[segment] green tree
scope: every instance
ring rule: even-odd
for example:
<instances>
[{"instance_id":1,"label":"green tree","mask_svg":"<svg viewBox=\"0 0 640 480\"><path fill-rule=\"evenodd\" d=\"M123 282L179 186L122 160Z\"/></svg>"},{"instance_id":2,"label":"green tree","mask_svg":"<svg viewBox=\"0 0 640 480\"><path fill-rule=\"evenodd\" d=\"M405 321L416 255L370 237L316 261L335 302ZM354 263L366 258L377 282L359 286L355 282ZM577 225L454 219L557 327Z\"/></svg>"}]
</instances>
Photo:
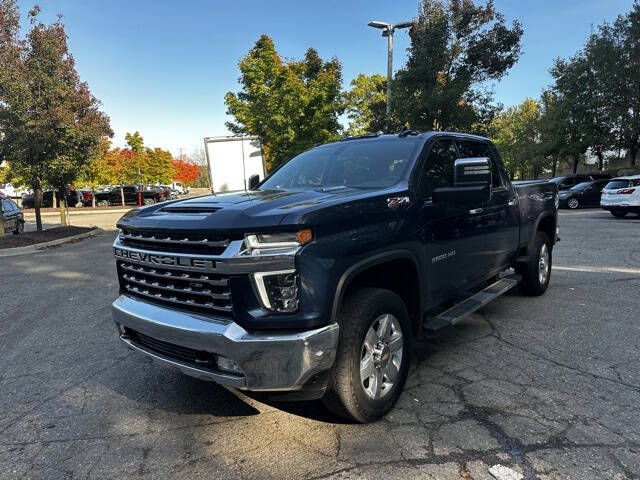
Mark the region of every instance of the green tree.
<instances>
[{"instance_id":1,"label":"green tree","mask_svg":"<svg viewBox=\"0 0 640 480\"><path fill-rule=\"evenodd\" d=\"M283 61L278 54L272 41L267 35L262 35L251 50L239 61L241 91L237 93L228 92L225 96L227 111L235 120L226 124L228 129L239 135L258 135L262 139L268 170L272 170L293 156L315 144L336 138L341 128L338 117L344 110L341 93L341 65L336 58L325 63L314 49L308 49L304 59Z\"/></svg>"},{"instance_id":2,"label":"green tree","mask_svg":"<svg viewBox=\"0 0 640 480\"><path fill-rule=\"evenodd\" d=\"M350 121L347 133L352 136L359 135L370 132L383 131L385 128L386 90L387 78L379 74L370 75L360 74L350 82L351 89L344 94L344 99L347 115Z\"/></svg>"},{"instance_id":3,"label":"green tree","mask_svg":"<svg viewBox=\"0 0 640 480\"><path fill-rule=\"evenodd\" d=\"M19 12L15 0L0 0L0 99L0 158L7 161L11 168L11 175L23 179L35 192L36 221L38 231L42 230L40 210L43 184L59 187L68 183L81 173L82 169L103 136L112 134L108 117L99 110L100 103L91 93L86 83L81 81L76 71L73 57L69 51L64 26L60 19L48 26L36 20L39 10L37 6L29 12L31 27L25 39L19 37Z\"/></svg>"},{"instance_id":4,"label":"green tree","mask_svg":"<svg viewBox=\"0 0 640 480\"><path fill-rule=\"evenodd\" d=\"M412 129L427 130L439 130L450 129L469 130L475 125L486 122L486 117L492 117L495 111L491 106L493 96L491 91L486 89L487 82L501 79L520 57L520 41L523 31L519 23L515 20L510 28L506 25L503 16L495 9L493 0L488 0L485 5L475 5L473 0L450 0L446 4L441 0L423 0L416 23L410 32L411 42L407 64L397 72L392 87L392 106L397 125L408 124Z\"/></svg>"}]
</instances>

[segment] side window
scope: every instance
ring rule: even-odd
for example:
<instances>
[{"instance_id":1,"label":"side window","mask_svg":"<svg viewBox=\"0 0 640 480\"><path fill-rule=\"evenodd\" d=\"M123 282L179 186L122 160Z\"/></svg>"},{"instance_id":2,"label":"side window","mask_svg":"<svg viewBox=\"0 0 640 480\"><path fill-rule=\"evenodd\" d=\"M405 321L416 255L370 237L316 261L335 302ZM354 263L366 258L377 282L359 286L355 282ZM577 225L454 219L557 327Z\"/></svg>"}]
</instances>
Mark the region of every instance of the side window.
<instances>
[{"instance_id":1,"label":"side window","mask_svg":"<svg viewBox=\"0 0 640 480\"><path fill-rule=\"evenodd\" d=\"M453 140L438 140L432 146L428 154L419 179L419 191L423 198L430 198L434 190L438 188L452 187L454 176L454 163L457 158L457 152Z\"/></svg>"},{"instance_id":2,"label":"side window","mask_svg":"<svg viewBox=\"0 0 640 480\"><path fill-rule=\"evenodd\" d=\"M10 213L14 210L13 209L8 200L3 200L1 201L2 209L3 213Z\"/></svg>"},{"instance_id":3,"label":"side window","mask_svg":"<svg viewBox=\"0 0 640 480\"><path fill-rule=\"evenodd\" d=\"M462 140L458 140L457 142L460 153L460 158L469 158L488 157L491 163L492 177L492 188L495 189L505 187L504 181L500 171L499 164L496 157L490 147L489 144L480 142Z\"/></svg>"}]
</instances>

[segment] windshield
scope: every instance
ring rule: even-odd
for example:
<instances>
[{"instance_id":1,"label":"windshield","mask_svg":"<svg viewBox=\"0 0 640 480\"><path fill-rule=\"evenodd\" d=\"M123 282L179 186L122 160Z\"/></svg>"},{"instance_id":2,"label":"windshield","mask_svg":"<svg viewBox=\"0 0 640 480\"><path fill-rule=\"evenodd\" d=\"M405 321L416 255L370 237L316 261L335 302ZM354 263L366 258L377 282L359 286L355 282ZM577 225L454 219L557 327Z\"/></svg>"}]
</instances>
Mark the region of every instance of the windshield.
<instances>
[{"instance_id":1,"label":"windshield","mask_svg":"<svg viewBox=\"0 0 640 480\"><path fill-rule=\"evenodd\" d=\"M580 191L586 189L592 183L590 182L584 182L580 183L569 189L572 191Z\"/></svg>"},{"instance_id":2,"label":"windshield","mask_svg":"<svg viewBox=\"0 0 640 480\"><path fill-rule=\"evenodd\" d=\"M306 151L295 157L265 180L260 189L310 189L340 186L358 188L383 188L395 184L402 176L419 142L415 139L400 139L359 142L349 141L323 146Z\"/></svg>"}]
</instances>

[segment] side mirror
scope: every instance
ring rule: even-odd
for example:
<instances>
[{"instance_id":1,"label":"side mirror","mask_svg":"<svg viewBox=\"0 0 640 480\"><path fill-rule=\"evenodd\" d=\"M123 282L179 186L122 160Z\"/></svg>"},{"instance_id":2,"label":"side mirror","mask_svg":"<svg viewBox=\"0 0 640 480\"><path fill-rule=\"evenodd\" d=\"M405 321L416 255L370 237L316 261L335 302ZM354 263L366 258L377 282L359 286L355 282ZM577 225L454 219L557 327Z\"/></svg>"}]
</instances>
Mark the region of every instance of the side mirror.
<instances>
[{"instance_id":1,"label":"side mirror","mask_svg":"<svg viewBox=\"0 0 640 480\"><path fill-rule=\"evenodd\" d=\"M473 203L479 203L487 201L491 199L491 167L489 158L484 157L482 158L466 158L456 160L454 166L454 186L446 188L439 188L433 191L433 201L437 203L462 204Z\"/></svg>"},{"instance_id":2,"label":"side mirror","mask_svg":"<svg viewBox=\"0 0 640 480\"><path fill-rule=\"evenodd\" d=\"M259 175L255 174L248 177L248 190L255 190L255 189L260 182Z\"/></svg>"}]
</instances>

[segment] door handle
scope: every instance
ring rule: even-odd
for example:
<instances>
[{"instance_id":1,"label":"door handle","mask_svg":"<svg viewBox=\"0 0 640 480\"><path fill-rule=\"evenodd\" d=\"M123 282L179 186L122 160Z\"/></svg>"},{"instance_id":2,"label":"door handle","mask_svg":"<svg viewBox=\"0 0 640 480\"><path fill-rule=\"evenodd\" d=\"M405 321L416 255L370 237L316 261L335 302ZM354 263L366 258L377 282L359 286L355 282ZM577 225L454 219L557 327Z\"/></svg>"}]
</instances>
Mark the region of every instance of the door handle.
<instances>
[{"instance_id":1,"label":"door handle","mask_svg":"<svg viewBox=\"0 0 640 480\"><path fill-rule=\"evenodd\" d=\"M473 209L469 210L469 214L473 215L482 213L485 210L482 208L476 208L478 209Z\"/></svg>"}]
</instances>

